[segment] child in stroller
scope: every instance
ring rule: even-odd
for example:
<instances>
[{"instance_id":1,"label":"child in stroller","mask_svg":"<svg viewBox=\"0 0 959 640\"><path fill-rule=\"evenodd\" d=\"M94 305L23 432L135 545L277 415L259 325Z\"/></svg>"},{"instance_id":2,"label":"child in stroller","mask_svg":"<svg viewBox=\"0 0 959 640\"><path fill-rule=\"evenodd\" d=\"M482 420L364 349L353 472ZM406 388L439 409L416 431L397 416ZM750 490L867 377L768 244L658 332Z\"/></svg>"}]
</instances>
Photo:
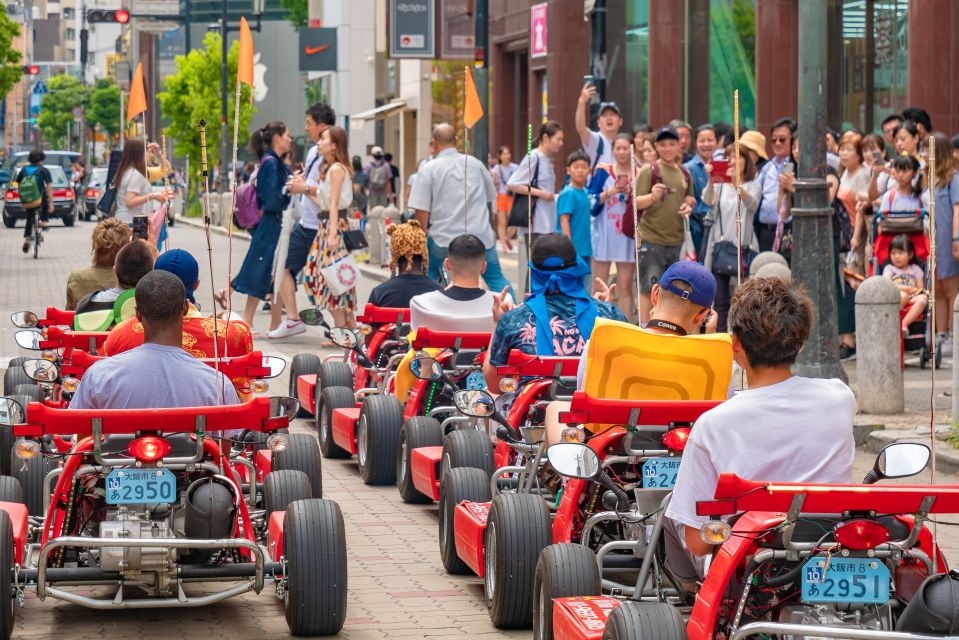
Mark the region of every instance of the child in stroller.
<instances>
[{"instance_id":1,"label":"child in stroller","mask_svg":"<svg viewBox=\"0 0 959 640\"><path fill-rule=\"evenodd\" d=\"M909 327L915 322L920 320L928 304L928 295L925 289L925 275L921 266L917 264L915 247L909 236L905 233L894 236L889 247L889 262L883 269L882 276L891 280L900 289L901 299L901 307L905 312L902 317L901 324L901 330L904 338L909 335Z\"/></svg>"}]
</instances>

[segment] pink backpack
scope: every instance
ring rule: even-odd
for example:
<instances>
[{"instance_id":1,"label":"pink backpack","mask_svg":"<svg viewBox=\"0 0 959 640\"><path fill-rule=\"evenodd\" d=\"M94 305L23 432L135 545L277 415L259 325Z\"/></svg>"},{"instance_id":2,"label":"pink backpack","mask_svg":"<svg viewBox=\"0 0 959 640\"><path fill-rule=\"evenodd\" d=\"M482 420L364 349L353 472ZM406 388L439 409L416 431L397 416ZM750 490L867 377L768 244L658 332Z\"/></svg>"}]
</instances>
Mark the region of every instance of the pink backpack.
<instances>
[{"instance_id":1,"label":"pink backpack","mask_svg":"<svg viewBox=\"0 0 959 640\"><path fill-rule=\"evenodd\" d=\"M249 181L237 188L235 208L233 218L234 225L242 229L250 229L256 226L262 218L263 213L257 201L256 185L257 175L260 168L269 156L265 154L251 176Z\"/></svg>"}]
</instances>

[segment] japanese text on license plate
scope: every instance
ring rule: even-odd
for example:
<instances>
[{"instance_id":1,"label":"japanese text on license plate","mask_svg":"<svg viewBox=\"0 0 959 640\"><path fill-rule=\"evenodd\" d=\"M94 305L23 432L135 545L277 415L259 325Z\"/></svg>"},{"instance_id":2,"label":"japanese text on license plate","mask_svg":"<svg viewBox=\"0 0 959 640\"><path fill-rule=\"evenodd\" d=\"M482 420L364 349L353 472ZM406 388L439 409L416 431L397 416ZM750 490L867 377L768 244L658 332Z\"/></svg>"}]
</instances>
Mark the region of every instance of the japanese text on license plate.
<instances>
[{"instance_id":1,"label":"japanese text on license plate","mask_svg":"<svg viewBox=\"0 0 959 640\"><path fill-rule=\"evenodd\" d=\"M111 504L170 503L176 501L176 479L174 474L166 469L147 469L143 470L127 469L115 469L106 477L106 503Z\"/></svg>"},{"instance_id":2,"label":"japanese text on license plate","mask_svg":"<svg viewBox=\"0 0 959 640\"><path fill-rule=\"evenodd\" d=\"M890 586L890 572L883 562L872 558L832 558L827 561L826 556L817 556L808 560L802 569L802 600L808 602L828 602L885 604L889 600Z\"/></svg>"},{"instance_id":3,"label":"japanese text on license plate","mask_svg":"<svg viewBox=\"0 0 959 640\"><path fill-rule=\"evenodd\" d=\"M643 488L652 488L661 489L674 487L680 465L681 457L660 457L658 458L652 458L644 462L643 467Z\"/></svg>"}]
</instances>

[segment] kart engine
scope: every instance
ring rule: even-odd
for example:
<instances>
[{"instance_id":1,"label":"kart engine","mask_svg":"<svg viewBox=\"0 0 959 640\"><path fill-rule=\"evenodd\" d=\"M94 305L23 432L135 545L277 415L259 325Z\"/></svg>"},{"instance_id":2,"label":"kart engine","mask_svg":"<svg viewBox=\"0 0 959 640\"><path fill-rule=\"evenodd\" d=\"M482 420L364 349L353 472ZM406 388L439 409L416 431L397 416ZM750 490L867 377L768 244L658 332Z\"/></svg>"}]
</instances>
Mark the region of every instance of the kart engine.
<instances>
[{"instance_id":1,"label":"kart engine","mask_svg":"<svg viewBox=\"0 0 959 640\"><path fill-rule=\"evenodd\" d=\"M118 572L125 578L159 596L169 595L171 581L176 575L176 549L171 547L103 547L99 554L99 563L102 570ZM175 535L166 520L153 520L150 513L146 508L139 510L121 508L106 514L105 518L100 524L100 537L111 538L173 539Z\"/></svg>"}]
</instances>

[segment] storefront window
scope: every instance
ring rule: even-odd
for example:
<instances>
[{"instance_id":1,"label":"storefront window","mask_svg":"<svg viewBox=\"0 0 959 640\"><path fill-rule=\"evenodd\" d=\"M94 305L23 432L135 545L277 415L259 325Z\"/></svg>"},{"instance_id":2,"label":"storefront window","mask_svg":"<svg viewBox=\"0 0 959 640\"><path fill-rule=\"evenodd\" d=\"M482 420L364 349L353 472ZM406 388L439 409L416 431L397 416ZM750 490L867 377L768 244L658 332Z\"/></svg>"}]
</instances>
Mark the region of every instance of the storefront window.
<instances>
[{"instance_id":1,"label":"storefront window","mask_svg":"<svg viewBox=\"0 0 959 640\"><path fill-rule=\"evenodd\" d=\"M739 89L740 109L740 126L745 129L755 127L755 0L711 0L710 13L709 57L710 71L710 122L734 123L734 91Z\"/></svg>"},{"instance_id":2,"label":"storefront window","mask_svg":"<svg viewBox=\"0 0 959 640\"><path fill-rule=\"evenodd\" d=\"M648 0L626 0L622 2L608 3L607 26L607 97L622 107L624 118L624 129L629 130L636 124L647 122L646 90L648 79L648 45L649 39L648 16Z\"/></svg>"}]
</instances>

